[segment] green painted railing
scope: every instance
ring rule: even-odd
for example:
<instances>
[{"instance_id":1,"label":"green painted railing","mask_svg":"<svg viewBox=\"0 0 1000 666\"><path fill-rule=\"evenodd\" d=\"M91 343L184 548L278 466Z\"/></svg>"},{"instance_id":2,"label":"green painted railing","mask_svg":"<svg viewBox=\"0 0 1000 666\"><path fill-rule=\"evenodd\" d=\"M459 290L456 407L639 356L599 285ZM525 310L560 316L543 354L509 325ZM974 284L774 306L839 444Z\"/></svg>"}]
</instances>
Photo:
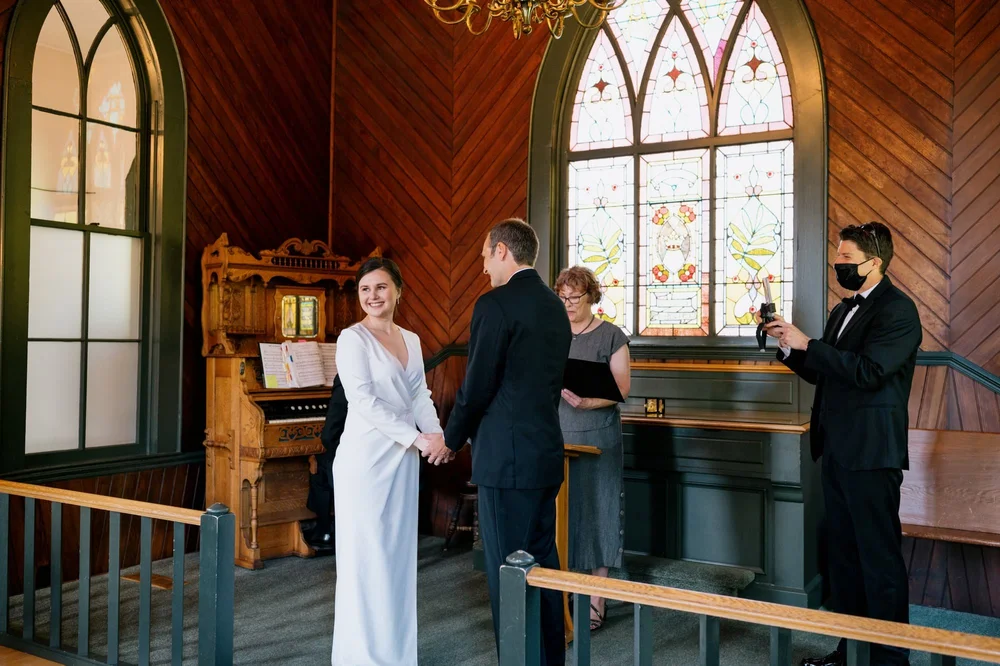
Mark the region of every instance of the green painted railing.
<instances>
[{"instance_id":1,"label":"green painted railing","mask_svg":"<svg viewBox=\"0 0 1000 666\"><path fill-rule=\"evenodd\" d=\"M652 608L661 608L696 614L699 618L699 666L719 666L720 619L735 620L770 627L770 666L787 666L791 664L790 643L792 630L847 639L847 666L868 666L871 644L886 645L931 653L931 666L955 666L957 657L1000 664L1000 639L739 598L605 578L538 567L529 553L517 551L509 556L500 572L500 666L537 666L540 662L540 589L573 593L573 623L578 629L573 638L570 663L576 666L588 666L590 662L589 604L592 596L634 603L633 661L636 666L651 666L653 655Z\"/></svg>"},{"instance_id":2,"label":"green painted railing","mask_svg":"<svg viewBox=\"0 0 1000 666\"><path fill-rule=\"evenodd\" d=\"M198 664L220 666L233 664L235 517L226 506L217 503L204 512L0 480L0 644L63 664L120 664L120 573L121 515L140 517L140 561L138 635L138 663L145 666L150 660L152 569L152 520L165 520L173 525L173 554L171 620L171 664L181 665L183 650L185 525L200 527L200 547L198 620ZM90 651L91 587L91 510L108 511L110 536L107 581L107 654L101 658ZM64 505L78 506L80 511L79 574L76 651L66 649L62 641L63 614L62 595L62 511ZM36 501L51 502L50 616L48 641L42 643L36 635L35 542ZM24 497L24 527L23 620L20 634L13 633L10 626L9 547L11 519L11 496Z\"/></svg>"}]
</instances>

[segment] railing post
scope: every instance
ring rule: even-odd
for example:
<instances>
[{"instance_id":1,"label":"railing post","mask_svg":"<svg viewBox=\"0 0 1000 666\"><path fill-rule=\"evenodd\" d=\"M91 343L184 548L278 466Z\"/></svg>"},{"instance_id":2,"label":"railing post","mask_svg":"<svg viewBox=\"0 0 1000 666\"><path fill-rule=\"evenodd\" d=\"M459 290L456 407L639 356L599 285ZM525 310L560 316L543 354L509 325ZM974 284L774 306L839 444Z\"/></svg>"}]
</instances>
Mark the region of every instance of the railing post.
<instances>
[{"instance_id":1,"label":"railing post","mask_svg":"<svg viewBox=\"0 0 1000 666\"><path fill-rule=\"evenodd\" d=\"M869 666L870 654L870 644L866 642L851 640L847 640L847 666Z\"/></svg>"},{"instance_id":2,"label":"railing post","mask_svg":"<svg viewBox=\"0 0 1000 666\"><path fill-rule=\"evenodd\" d=\"M215 503L201 516L199 591L199 665L231 665L233 661L234 579L235 517L224 504Z\"/></svg>"},{"instance_id":3,"label":"railing post","mask_svg":"<svg viewBox=\"0 0 1000 666\"><path fill-rule=\"evenodd\" d=\"M652 666L652 608L641 604L634 604L634 666Z\"/></svg>"},{"instance_id":4,"label":"railing post","mask_svg":"<svg viewBox=\"0 0 1000 666\"><path fill-rule=\"evenodd\" d=\"M770 666L787 666L791 663L790 650L791 629L776 627L770 627Z\"/></svg>"},{"instance_id":5,"label":"railing post","mask_svg":"<svg viewBox=\"0 0 1000 666\"><path fill-rule=\"evenodd\" d=\"M518 550L508 556L505 563L500 569L500 609L499 660L500 666L538 666L541 657L540 618L540 590L527 585L527 576L531 569L537 566L532 556L524 551Z\"/></svg>"},{"instance_id":6,"label":"railing post","mask_svg":"<svg viewBox=\"0 0 1000 666\"><path fill-rule=\"evenodd\" d=\"M8 550L9 536L9 508L10 504L9 495L0 492L0 542L3 546L0 550L0 635L6 634L8 630L9 608L8 588L9 556Z\"/></svg>"},{"instance_id":7,"label":"railing post","mask_svg":"<svg viewBox=\"0 0 1000 666\"><path fill-rule=\"evenodd\" d=\"M702 615L699 618L699 640L700 666L719 666L720 623L717 617Z\"/></svg>"},{"instance_id":8,"label":"railing post","mask_svg":"<svg viewBox=\"0 0 1000 666\"><path fill-rule=\"evenodd\" d=\"M573 623L575 630L571 657L573 666L590 666L591 662L590 635L590 629L589 625L591 597L587 595L573 594Z\"/></svg>"},{"instance_id":9,"label":"railing post","mask_svg":"<svg viewBox=\"0 0 1000 666\"><path fill-rule=\"evenodd\" d=\"M937 654L930 654L930 666L956 666L956 659L954 656Z\"/></svg>"}]
</instances>

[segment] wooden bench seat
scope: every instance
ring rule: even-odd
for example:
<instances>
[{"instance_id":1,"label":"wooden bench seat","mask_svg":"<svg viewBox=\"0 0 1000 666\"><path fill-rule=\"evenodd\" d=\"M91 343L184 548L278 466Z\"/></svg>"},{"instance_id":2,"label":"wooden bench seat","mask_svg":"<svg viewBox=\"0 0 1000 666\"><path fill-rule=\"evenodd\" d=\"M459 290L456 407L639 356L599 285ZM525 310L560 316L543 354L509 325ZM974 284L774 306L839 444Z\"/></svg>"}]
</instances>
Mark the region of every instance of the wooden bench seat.
<instances>
[{"instance_id":1,"label":"wooden bench seat","mask_svg":"<svg viewBox=\"0 0 1000 666\"><path fill-rule=\"evenodd\" d=\"M909 433L909 451L910 469L905 471L901 494L900 516L904 536L986 546L1000 547L1000 434L912 429Z\"/></svg>"}]
</instances>

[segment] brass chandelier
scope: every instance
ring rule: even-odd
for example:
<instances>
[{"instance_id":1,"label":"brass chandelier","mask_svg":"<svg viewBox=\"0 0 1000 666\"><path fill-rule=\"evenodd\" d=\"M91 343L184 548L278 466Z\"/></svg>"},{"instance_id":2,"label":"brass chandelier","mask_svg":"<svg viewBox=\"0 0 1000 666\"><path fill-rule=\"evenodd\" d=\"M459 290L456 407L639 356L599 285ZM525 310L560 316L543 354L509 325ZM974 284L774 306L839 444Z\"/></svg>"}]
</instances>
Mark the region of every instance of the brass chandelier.
<instances>
[{"instance_id":1,"label":"brass chandelier","mask_svg":"<svg viewBox=\"0 0 1000 666\"><path fill-rule=\"evenodd\" d=\"M622 5L627 0L425 0L439 20L450 25L464 23L472 34L481 35L488 29L494 18L512 22L515 40L532 32L533 24L546 23L552 35L558 39L562 35L565 19L573 16L584 28L598 28L605 19L608 13ZM587 5L597 10L597 19L589 23L581 19L579 13Z\"/></svg>"}]
</instances>

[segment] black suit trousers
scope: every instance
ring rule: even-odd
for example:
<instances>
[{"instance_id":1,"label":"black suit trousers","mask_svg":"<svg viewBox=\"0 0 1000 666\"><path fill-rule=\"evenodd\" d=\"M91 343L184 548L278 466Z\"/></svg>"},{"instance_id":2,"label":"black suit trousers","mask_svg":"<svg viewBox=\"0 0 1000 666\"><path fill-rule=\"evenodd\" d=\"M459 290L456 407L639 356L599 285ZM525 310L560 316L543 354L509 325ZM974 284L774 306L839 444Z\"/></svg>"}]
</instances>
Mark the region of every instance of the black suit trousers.
<instances>
[{"instance_id":1,"label":"black suit trousers","mask_svg":"<svg viewBox=\"0 0 1000 666\"><path fill-rule=\"evenodd\" d=\"M523 550L532 555L541 567L559 569L559 561L555 543L555 501L559 488L525 489L494 488L479 486L478 491L479 528L483 546L496 642L499 652L499 571L507 556L516 550ZM543 589L541 593L541 666L562 666L565 662L565 633L562 593Z\"/></svg>"},{"instance_id":2,"label":"black suit trousers","mask_svg":"<svg viewBox=\"0 0 1000 666\"><path fill-rule=\"evenodd\" d=\"M903 475L900 469L849 470L823 456L822 481L826 514L826 539L832 610L839 613L904 623L908 623L908 577L901 549L901 526L899 517L900 491ZM870 656L872 666L894 666L908 664L908 650L872 644ZM840 650L846 649L846 642L841 640Z\"/></svg>"}]
</instances>

